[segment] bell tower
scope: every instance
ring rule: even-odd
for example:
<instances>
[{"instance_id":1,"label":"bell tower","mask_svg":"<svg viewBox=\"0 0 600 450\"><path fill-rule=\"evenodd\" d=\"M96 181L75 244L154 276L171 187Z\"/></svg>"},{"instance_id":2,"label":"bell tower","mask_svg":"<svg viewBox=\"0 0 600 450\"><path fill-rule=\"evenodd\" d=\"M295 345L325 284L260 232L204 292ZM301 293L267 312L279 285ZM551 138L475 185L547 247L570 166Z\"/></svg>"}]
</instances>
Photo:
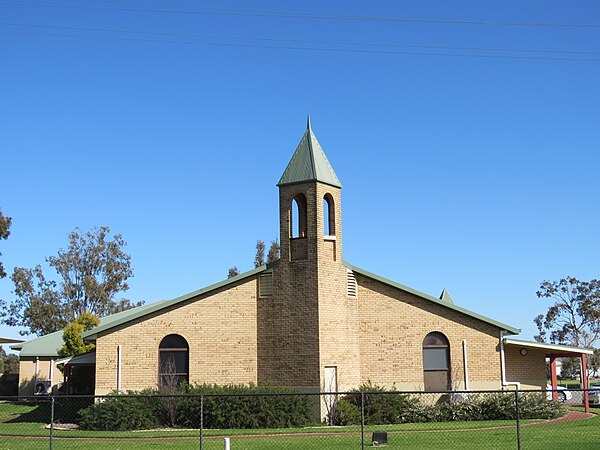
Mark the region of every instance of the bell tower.
<instances>
[{"instance_id":1,"label":"bell tower","mask_svg":"<svg viewBox=\"0 0 600 450\"><path fill-rule=\"evenodd\" d=\"M319 259L342 262L341 192L342 186L311 128L310 118L308 118L306 131L285 170L278 184L279 189L281 260L282 264Z\"/></svg>"},{"instance_id":2,"label":"bell tower","mask_svg":"<svg viewBox=\"0 0 600 450\"><path fill-rule=\"evenodd\" d=\"M324 390L326 374L336 373L336 388L354 387L360 383L360 372L358 342L358 309L356 299L348 296L348 271L342 259L341 184L312 130L309 117L305 132L279 181L280 259L273 271L273 298L259 300L259 383L299 387L314 391ZM331 375L327 381L331 387Z\"/></svg>"}]
</instances>

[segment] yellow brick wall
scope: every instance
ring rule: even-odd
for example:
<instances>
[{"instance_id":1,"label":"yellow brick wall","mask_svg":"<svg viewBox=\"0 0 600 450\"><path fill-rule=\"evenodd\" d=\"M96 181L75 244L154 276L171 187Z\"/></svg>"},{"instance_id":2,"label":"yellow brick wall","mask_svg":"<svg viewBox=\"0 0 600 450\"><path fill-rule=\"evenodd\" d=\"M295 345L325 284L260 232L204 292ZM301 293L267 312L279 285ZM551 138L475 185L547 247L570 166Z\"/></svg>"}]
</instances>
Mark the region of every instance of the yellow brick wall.
<instances>
[{"instance_id":1,"label":"yellow brick wall","mask_svg":"<svg viewBox=\"0 0 600 450\"><path fill-rule=\"evenodd\" d=\"M347 297L347 268L343 265L342 252L342 237L341 196L340 190L324 184L318 184L316 193L317 203L317 211L316 218L318 266L319 341L320 371L320 386L324 386L324 372L326 366L337 366L337 378L338 390L346 391L356 387L360 384L361 367L360 362L359 331L359 312L357 299ZM324 222L325 218L323 200L326 194L330 194L333 200L335 212L335 240L324 236Z\"/></svg>"},{"instance_id":2,"label":"yellow brick wall","mask_svg":"<svg viewBox=\"0 0 600 450\"><path fill-rule=\"evenodd\" d=\"M441 332L449 339L450 349L452 385L453 389L464 389L463 339L467 341L468 355L469 389L501 389L501 376L499 342L499 329L473 318L377 281L357 274L360 325L361 383L369 382L409 390L420 390L424 389L422 353L422 341L429 332Z\"/></svg>"},{"instance_id":3,"label":"yellow brick wall","mask_svg":"<svg viewBox=\"0 0 600 450\"><path fill-rule=\"evenodd\" d=\"M169 310L165 310L101 334L97 340L96 363L96 395L105 394L117 388L117 346L122 345L122 390L137 390L156 387L158 380L158 348L161 340L168 334L179 334L187 340L189 347L190 384L215 383L220 384L237 383L257 383L257 346L256 311L257 281L253 278L244 280L215 292L211 295L200 296Z\"/></svg>"},{"instance_id":4,"label":"yellow brick wall","mask_svg":"<svg viewBox=\"0 0 600 450\"><path fill-rule=\"evenodd\" d=\"M507 381L515 381L522 382L522 389L545 389L547 383L545 359L545 351L541 349L528 348L526 357L520 354L521 347L516 345L505 345L506 373L506 377Z\"/></svg>"},{"instance_id":5,"label":"yellow brick wall","mask_svg":"<svg viewBox=\"0 0 600 450\"><path fill-rule=\"evenodd\" d=\"M34 383L36 379L36 357L21 357L19 360L19 396L29 396L34 394ZM50 381L50 367L53 366L52 381L55 387L65 379L61 371L52 363L52 359L48 357L40 357L37 365L38 369L37 376L37 380L41 381L42 380Z\"/></svg>"}]
</instances>

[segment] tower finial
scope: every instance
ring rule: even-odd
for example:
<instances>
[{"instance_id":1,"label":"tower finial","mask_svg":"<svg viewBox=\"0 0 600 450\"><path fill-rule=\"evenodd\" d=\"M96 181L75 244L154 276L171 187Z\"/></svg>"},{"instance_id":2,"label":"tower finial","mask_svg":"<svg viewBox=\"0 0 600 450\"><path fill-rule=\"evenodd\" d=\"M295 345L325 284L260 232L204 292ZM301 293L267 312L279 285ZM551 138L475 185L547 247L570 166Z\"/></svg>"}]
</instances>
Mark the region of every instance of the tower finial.
<instances>
[{"instance_id":1,"label":"tower finial","mask_svg":"<svg viewBox=\"0 0 600 450\"><path fill-rule=\"evenodd\" d=\"M307 130L311 130L310 113L308 113L307 118Z\"/></svg>"}]
</instances>

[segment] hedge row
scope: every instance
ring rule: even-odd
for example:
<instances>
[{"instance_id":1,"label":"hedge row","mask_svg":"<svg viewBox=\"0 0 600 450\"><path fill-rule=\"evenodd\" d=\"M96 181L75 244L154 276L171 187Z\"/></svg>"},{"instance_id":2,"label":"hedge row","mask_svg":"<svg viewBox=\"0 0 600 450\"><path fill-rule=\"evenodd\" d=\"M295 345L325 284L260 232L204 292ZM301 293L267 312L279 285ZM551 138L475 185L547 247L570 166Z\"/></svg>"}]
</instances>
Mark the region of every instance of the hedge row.
<instances>
[{"instance_id":1,"label":"hedge row","mask_svg":"<svg viewBox=\"0 0 600 450\"><path fill-rule=\"evenodd\" d=\"M306 426L314 422L313 413L308 395L274 395L250 396L246 394L295 394L291 390L283 388L234 385L224 386L202 385L179 389L177 394L214 394L222 396L205 396L203 403L203 427L208 428L274 428ZM157 390L146 390L139 392L129 392L125 395L117 395L106 397L102 401L88 407L80 412L80 428L90 430L119 431L165 427L200 428L202 402L199 396L179 397L160 397L161 392Z\"/></svg>"},{"instance_id":2,"label":"hedge row","mask_svg":"<svg viewBox=\"0 0 600 450\"><path fill-rule=\"evenodd\" d=\"M381 387L368 384L361 386L353 393L340 397L332 410L330 423L337 425L355 425L361 423L361 392L375 392L371 394L364 394L364 412L366 424L386 424L430 422L498 420L516 420L516 406L514 393L467 394L427 395L416 395L394 394ZM523 419L552 419L566 415L566 408L557 401L548 401L543 393L519 393L518 397L519 403L519 416ZM437 397L436 404L424 404L423 400Z\"/></svg>"}]
</instances>

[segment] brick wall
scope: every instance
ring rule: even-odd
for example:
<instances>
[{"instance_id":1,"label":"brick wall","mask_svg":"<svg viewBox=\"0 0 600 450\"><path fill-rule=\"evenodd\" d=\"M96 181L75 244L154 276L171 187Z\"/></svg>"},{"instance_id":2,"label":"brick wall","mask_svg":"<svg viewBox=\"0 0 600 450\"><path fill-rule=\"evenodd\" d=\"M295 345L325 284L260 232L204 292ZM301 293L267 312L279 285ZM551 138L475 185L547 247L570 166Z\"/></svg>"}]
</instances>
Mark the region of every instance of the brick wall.
<instances>
[{"instance_id":1,"label":"brick wall","mask_svg":"<svg viewBox=\"0 0 600 450\"><path fill-rule=\"evenodd\" d=\"M29 396L34 394L34 385L36 378L36 357L21 357L19 360L19 396ZM38 367L37 380L42 381L40 380L50 381L50 367L53 366L52 380L54 385L56 385L64 380L63 374L52 362L53 360L49 357L39 357Z\"/></svg>"},{"instance_id":2,"label":"brick wall","mask_svg":"<svg viewBox=\"0 0 600 450\"><path fill-rule=\"evenodd\" d=\"M525 356L520 354L521 346L509 345L505 345L506 375L507 381L515 381L522 382L522 389L536 389L545 388L547 383L545 359L545 351L541 349L528 348Z\"/></svg>"},{"instance_id":3,"label":"brick wall","mask_svg":"<svg viewBox=\"0 0 600 450\"><path fill-rule=\"evenodd\" d=\"M441 332L449 339L450 349L452 385L454 389L464 389L464 366L462 341L467 340L469 383L470 389L499 389L501 385L501 377L499 343L499 329L469 316L462 314L364 276L357 274L360 327L361 383L369 382L409 390L420 390L424 388L422 353L422 341L429 332Z\"/></svg>"},{"instance_id":4,"label":"brick wall","mask_svg":"<svg viewBox=\"0 0 600 450\"><path fill-rule=\"evenodd\" d=\"M97 340L96 363L96 394L105 394L117 388L117 346L122 345L122 390L136 390L156 387L158 375L158 348L161 340L168 334L179 334L187 340L189 347L189 380L191 384L214 383L220 384L257 382L257 349L256 308L257 286L256 279L247 279L216 291L211 295L201 295L169 310L163 311L101 334Z\"/></svg>"}]
</instances>

